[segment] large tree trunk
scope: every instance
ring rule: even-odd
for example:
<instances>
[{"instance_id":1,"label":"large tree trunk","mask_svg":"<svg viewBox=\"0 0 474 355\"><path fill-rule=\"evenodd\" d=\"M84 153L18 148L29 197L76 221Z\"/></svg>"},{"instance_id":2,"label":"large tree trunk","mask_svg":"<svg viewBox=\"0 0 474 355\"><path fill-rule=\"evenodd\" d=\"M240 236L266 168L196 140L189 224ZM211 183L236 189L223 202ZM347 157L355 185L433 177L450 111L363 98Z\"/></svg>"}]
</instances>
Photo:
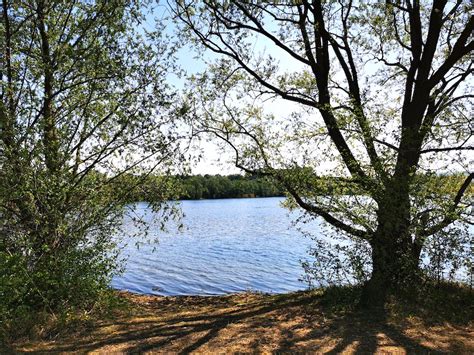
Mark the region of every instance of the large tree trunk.
<instances>
[{"instance_id":1,"label":"large tree trunk","mask_svg":"<svg viewBox=\"0 0 474 355\"><path fill-rule=\"evenodd\" d=\"M385 302L387 294L394 292L409 291L417 280L419 268L419 248L414 243L410 229L410 204L408 190L408 183L404 181L403 183L395 184L385 194L385 201L379 205L378 218L378 227L371 241L372 253L372 264L373 268L371 278L365 285L361 301L362 306L382 306Z\"/></svg>"},{"instance_id":2,"label":"large tree trunk","mask_svg":"<svg viewBox=\"0 0 474 355\"><path fill-rule=\"evenodd\" d=\"M419 258L417 254L413 252L413 244L411 243L390 240L386 238L384 243L377 242L372 244L372 262L373 268L371 277L364 287L361 302L363 306L376 307L383 306L386 300L387 295L391 293L410 292L418 277L419 265Z\"/></svg>"}]
</instances>

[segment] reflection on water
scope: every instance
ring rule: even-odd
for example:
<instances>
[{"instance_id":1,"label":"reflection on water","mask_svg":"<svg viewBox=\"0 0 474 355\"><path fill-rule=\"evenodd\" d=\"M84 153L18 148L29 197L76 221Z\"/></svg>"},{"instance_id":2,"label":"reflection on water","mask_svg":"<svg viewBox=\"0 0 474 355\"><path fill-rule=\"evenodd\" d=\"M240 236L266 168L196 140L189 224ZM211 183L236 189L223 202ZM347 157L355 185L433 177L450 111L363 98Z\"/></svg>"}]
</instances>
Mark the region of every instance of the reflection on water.
<instances>
[{"instance_id":1,"label":"reflection on water","mask_svg":"<svg viewBox=\"0 0 474 355\"><path fill-rule=\"evenodd\" d=\"M124 250L124 255L128 257L125 274L114 278L112 287L147 294L176 295L216 295L248 290L280 293L304 289L308 286L298 280L304 272L299 261L308 257L307 252L312 240L302 236L291 224L292 219L286 210L279 206L282 198L257 198L255 199L238 199L183 201L181 206L185 216L183 220L185 228L182 232L172 232L165 234L153 228L149 232L159 237L159 244L141 246L138 250L132 241ZM145 221L153 215L143 202L137 206L136 213L144 216ZM126 218L124 224L125 230L133 230L133 224ZM316 224L310 228L319 229Z\"/></svg>"}]
</instances>

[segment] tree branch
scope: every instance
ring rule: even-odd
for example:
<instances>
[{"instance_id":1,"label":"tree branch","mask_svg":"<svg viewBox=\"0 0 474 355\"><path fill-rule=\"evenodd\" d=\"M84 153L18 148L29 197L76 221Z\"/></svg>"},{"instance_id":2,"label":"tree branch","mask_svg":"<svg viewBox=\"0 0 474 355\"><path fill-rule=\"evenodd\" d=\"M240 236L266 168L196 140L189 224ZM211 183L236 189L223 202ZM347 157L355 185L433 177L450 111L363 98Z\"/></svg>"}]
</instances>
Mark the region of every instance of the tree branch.
<instances>
[{"instance_id":1,"label":"tree branch","mask_svg":"<svg viewBox=\"0 0 474 355\"><path fill-rule=\"evenodd\" d=\"M456 211L459 205L464 194L470 185L474 177L474 173L470 173L466 178L457 193L453 201L453 203L448 212L445 216L443 220L434 226L423 231L422 230L421 236L426 237L432 235L439 232L457 220L458 218Z\"/></svg>"}]
</instances>

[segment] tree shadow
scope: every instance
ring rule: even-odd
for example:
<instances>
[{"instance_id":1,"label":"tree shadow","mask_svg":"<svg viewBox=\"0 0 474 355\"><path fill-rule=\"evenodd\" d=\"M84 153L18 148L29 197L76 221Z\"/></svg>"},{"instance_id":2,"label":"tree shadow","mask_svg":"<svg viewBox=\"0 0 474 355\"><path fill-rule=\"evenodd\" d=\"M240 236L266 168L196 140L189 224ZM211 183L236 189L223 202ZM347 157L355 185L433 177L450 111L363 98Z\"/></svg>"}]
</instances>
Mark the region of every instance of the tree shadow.
<instances>
[{"instance_id":1,"label":"tree shadow","mask_svg":"<svg viewBox=\"0 0 474 355\"><path fill-rule=\"evenodd\" d=\"M376 313L368 316L359 312L348 315L343 319L336 321L332 326L337 329L332 331L333 336L337 337L339 340L333 348L326 353L331 354L339 354L346 350L350 350L357 354L376 353L380 347L401 347L408 353L443 353L431 348L423 345L407 336L403 333L403 329L397 328L389 323L386 316L386 312L379 310Z\"/></svg>"},{"instance_id":2,"label":"tree shadow","mask_svg":"<svg viewBox=\"0 0 474 355\"><path fill-rule=\"evenodd\" d=\"M298 299L277 305L266 305L258 304L250 306L244 306L237 309L222 313L216 314L207 314L188 317L186 316L178 316L162 322L157 322L153 320L145 320L131 324L128 322L115 322L102 324L105 326L113 325L121 327L124 330L100 340L91 343L86 341L80 341L70 344L64 346L60 345L53 350L56 351L72 351L76 350L87 351L93 351L105 346L129 342L139 341L139 343L130 346L126 351L133 352L143 352L162 347L178 339L187 337L189 335L206 332L206 334L182 349L180 353L187 353L192 351L203 345L215 337L221 329L223 329L229 325L264 315L264 314L275 310L275 306L279 307L283 305L291 306L301 304L302 300ZM164 339L149 341L149 338L164 337Z\"/></svg>"},{"instance_id":3,"label":"tree shadow","mask_svg":"<svg viewBox=\"0 0 474 355\"><path fill-rule=\"evenodd\" d=\"M289 295L267 296L255 296L256 300L247 303L215 302L210 299L201 300L194 298L180 300L175 298L172 305L166 300L149 303L142 317L132 320L125 318L119 321L103 323L90 331L91 337L87 338L78 337L55 345L49 350L62 352L75 351L86 352L99 350L106 347L120 346L120 350L129 353L138 353L155 350L184 354L211 349L229 352L261 351L265 349L275 352L324 352L334 354L349 350L359 353L375 353L381 348L403 349L408 352L423 353L441 353L436 348L427 346L405 334L402 326L391 324L385 311L369 313L354 309L342 309L332 306L343 301L337 300L331 304L326 304L320 293L302 292ZM177 302L181 302L180 308L184 312L172 314ZM114 333L101 332L101 328L114 326ZM457 344L450 344L450 350L463 349ZM164 315L159 315L165 309Z\"/></svg>"}]
</instances>

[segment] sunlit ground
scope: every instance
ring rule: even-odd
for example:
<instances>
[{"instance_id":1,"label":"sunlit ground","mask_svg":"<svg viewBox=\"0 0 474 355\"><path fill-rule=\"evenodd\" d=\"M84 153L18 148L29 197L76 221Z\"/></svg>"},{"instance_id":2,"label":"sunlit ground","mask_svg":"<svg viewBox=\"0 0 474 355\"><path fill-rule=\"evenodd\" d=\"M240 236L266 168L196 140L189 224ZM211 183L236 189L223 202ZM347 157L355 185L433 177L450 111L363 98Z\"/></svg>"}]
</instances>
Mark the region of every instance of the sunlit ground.
<instances>
[{"instance_id":1,"label":"sunlit ground","mask_svg":"<svg viewBox=\"0 0 474 355\"><path fill-rule=\"evenodd\" d=\"M467 304L454 304L439 312L435 310L413 309L401 312L394 307L385 312L362 312L353 306L351 290L323 294L319 291L305 292L283 295L242 294L219 297L169 297L143 296L125 293L121 295L131 301L131 307L126 311L121 311L109 320L91 322L88 326L75 329L52 340L16 344L14 350L26 351L93 352L118 352L209 353L230 353L256 351L265 353L284 351L343 353L431 353L443 352L474 353L474 335L472 317L472 302L464 300ZM456 314L455 309L465 310L466 314Z\"/></svg>"}]
</instances>

